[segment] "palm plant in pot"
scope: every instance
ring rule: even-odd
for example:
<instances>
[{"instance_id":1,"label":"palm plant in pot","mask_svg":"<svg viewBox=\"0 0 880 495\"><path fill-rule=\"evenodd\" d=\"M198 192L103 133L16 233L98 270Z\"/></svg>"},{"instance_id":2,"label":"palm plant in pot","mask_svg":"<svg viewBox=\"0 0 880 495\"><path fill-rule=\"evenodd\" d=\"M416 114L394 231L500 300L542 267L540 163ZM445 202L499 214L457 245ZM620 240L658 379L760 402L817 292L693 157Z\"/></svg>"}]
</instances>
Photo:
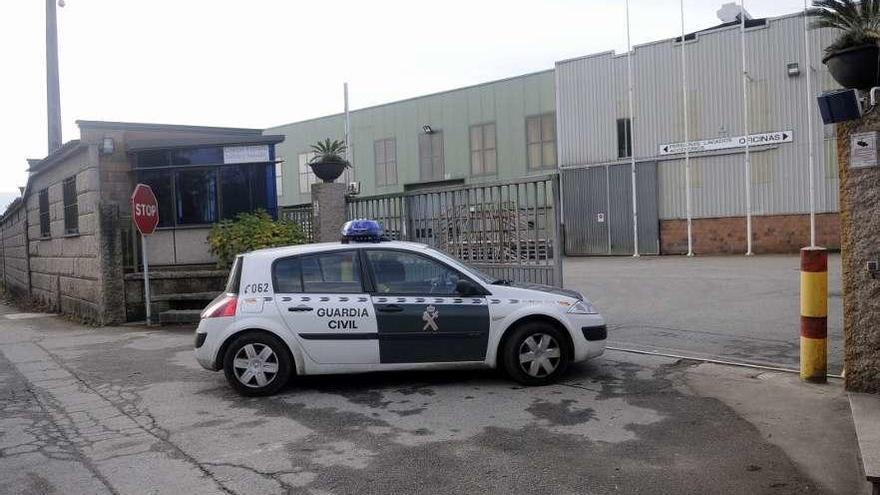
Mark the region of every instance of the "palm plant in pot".
<instances>
[{"instance_id":1,"label":"palm plant in pot","mask_svg":"<svg viewBox=\"0 0 880 495\"><path fill-rule=\"evenodd\" d=\"M836 41L826 48L826 55L822 60L836 81L846 88L869 89L880 84L880 0L815 0L807 14L814 18L812 28L832 28L843 31Z\"/></svg>"},{"instance_id":2,"label":"palm plant in pot","mask_svg":"<svg viewBox=\"0 0 880 495\"><path fill-rule=\"evenodd\" d=\"M343 141L337 140L332 140L328 138L311 146L312 151L315 155L309 163L309 164L316 176L324 182L329 183L333 182L342 175L346 168L350 167L350 163L345 158L345 154L347 147Z\"/></svg>"}]
</instances>

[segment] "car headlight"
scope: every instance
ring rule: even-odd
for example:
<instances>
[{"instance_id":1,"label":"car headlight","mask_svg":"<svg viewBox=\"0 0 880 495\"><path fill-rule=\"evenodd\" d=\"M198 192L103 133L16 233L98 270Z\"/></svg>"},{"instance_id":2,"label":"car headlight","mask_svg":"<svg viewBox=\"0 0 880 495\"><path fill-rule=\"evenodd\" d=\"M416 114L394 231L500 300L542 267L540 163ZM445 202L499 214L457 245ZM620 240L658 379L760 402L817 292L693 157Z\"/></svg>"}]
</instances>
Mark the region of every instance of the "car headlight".
<instances>
[{"instance_id":1,"label":"car headlight","mask_svg":"<svg viewBox=\"0 0 880 495\"><path fill-rule=\"evenodd\" d=\"M598 314L598 312L595 308L589 301L581 300L572 305L568 310L567 313L574 314L580 314L584 315L591 314Z\"/></svg>"}]
</instances>

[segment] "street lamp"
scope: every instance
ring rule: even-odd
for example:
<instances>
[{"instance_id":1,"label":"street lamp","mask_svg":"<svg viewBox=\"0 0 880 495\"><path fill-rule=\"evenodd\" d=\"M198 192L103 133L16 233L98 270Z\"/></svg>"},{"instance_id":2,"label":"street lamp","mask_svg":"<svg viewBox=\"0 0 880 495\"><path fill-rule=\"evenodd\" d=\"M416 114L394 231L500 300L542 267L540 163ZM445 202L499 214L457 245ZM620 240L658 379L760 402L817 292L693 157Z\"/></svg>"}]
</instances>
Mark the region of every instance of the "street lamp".
<instances>
[{"instance_id":1,"label":"street lamp","mask_svg":"<svg viewBox=\"0 0 880 495\"><path fill-rule=\"evenodd\" d=\"M58 59L57 26L55 0L46 0L46 40L47 114L48 138L48 153L51 153L61 147L62 143L60 105L60 93ZM64 0L57 0L58 6L63 8L65 4Z\"/></svg>"}]
</instances>

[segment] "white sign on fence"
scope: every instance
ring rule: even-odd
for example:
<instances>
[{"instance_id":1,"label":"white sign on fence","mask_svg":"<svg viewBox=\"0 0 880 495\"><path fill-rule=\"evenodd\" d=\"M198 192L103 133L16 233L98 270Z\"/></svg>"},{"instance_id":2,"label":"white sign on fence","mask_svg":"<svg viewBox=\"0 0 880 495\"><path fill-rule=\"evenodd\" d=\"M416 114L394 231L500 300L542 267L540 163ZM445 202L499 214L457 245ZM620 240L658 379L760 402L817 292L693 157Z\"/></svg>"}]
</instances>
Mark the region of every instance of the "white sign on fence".
<instances>
[{"instance_id":1,"label":"white sign on fence","mask_svg":"<svg viewBox=\"0 0 880 495\"><path fill-rule=\"evenodd\" d=\"M268 145L252 145L250 146L228 146L223 148L223 156L224 164L251 163L268 162L270 159Z\"/></svg>"},{"instance_id":2,"label":"white sign on fence","mask_svg":"<svg viewBox=\"0 0 880 495\"><path fill-rule=\"evenodd\" d=\"M737 137L723 137L694 141L687 143L682 142L678 143L664 144L660 145L659 151L659 155L663 156L680 154L684 154L686 150L692 153L696 153L729 149L742 148L746 147L746 140L745 136L739 136ZM754 134L750 135L748 141L750 146L763 146L776 144L793 142L793 131L777 131L777 132Z\"/></svg>"},{"instance_id":3,"label":"white sign on fence","mask_svg":"<svg viewBox=\"0 0 880 495\"><path fill-rule=\"evenodd\" d=\"M878 165L877 132L856 133L851 136L851 144L850 167L855 168L873 167Z\"/></svg>"}]
</instances>

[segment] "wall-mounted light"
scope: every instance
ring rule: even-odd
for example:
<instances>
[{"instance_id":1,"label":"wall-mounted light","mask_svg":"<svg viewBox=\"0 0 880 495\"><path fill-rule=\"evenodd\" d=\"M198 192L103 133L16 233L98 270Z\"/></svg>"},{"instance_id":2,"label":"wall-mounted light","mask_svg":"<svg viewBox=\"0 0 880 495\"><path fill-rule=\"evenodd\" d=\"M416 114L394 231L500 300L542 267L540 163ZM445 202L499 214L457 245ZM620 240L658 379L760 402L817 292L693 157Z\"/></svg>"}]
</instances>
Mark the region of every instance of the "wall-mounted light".
<instances>
[{"instance_id":1,"label":"wall-mounted light","mask_svg":"<svg viewBox=\"0 0 880 495\"><path fill-rule=\"evenodd\" d=\"M795 77L799 76L800 72L800 68L798 63L789 63L787 66L787 73L789 77Z\"/></svg>"},{"instance_id":2,"label":"wall-mounted light","mask_svg":"<svg viewBox=\"0 0 880 495\"><path fill-rule=\"evenodd\" d=\"M115 143L113 137L104 137L101 144L100 150L102 154L112 154L115 150Z\"/></svg>"},{"instance_id":3,"label":"wall-mounted light","mask_svg":"<svg viewBox=\"0 0 880 495\"><path fill-rule=\"evenodd\" d=\"M422 128L425 134L433 134L434 132L434 131L430 125L425 124Z\"/></svg>"}]
</instances>

